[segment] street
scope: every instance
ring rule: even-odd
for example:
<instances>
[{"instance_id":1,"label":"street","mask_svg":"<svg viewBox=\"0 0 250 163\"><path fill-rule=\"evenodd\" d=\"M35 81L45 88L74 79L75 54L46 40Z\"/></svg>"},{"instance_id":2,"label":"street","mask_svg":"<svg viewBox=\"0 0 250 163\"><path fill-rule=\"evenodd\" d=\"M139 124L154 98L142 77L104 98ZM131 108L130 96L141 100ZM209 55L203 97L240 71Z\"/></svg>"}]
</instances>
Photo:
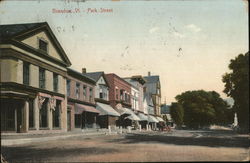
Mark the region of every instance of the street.
<instances>
[{"instance_id":1,"label":"street","mask_svg":"<svg viewBox=\"0 0 250 163\"><path fill-rule=\"evenodd\" d=\"M111 135L85 136L81 136L63 139L19 145L1 147L2 154L7 161L13 162L17 161L26 162L44 161L67 162L132 162L179 161L245 161L249 160L249 135L242 135L236 134L231 131L214 131L210 130L206 131L176 130L170 132L142 132L119 135L120 134Z\"/></svg>"}]
</instances>

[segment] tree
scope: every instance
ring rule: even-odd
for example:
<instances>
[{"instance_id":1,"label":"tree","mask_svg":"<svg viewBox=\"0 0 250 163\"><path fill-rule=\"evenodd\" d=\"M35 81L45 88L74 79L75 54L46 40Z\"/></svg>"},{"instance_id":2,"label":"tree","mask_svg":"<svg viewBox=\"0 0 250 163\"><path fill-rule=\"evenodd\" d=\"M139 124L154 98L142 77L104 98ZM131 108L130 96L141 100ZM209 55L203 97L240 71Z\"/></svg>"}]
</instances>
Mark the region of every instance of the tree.
<instances>
[{"instance_id":1,"label":"tree","mask_svg":"<svg viewBox=\"0 0 250 163\"><path fill-rule=\"evenodd\" d=\"M238 117L239 127L250 132L249 127L249 53L248 51L245 55L241 54L236 57L236 58L231 60L229 65L229 69L233 71L230 73L225 73L222 78L222 80L225 84L225 85L224 93L228 94L226 95L233 98L234 102L233 108L236 112Z\"/></svg>"},{"instance_id":2,"label":"tree","mask_svg":"<svg viewBox=\"0 0 250 163\"><path fill-rule=\"evenodd\" d=\"M184 116L183 121L186 126L193 128L197 128L211 125L212 124L225 124L229 122L230 120L230 116L227 116L230 114L229 107L226 102L222 99L218 93L214 91L207 92L203 90L198 90L194 91L188 91L176 96L176 100L177 100L179 104L181 104L184 109Z\"/></svg>"},{"instance_id":3,"label":"tree","mask_svg":"<svg viewBox=\"0 0 250 163\"><path fill-rule=\"evenodd\" d=\"M182 106L180 104L176 103L172 103L170 107L170 114L174 122L174 124L175 122L177 126L180 127L183 123L184 110Z\"/></svg>"}]
</instances>

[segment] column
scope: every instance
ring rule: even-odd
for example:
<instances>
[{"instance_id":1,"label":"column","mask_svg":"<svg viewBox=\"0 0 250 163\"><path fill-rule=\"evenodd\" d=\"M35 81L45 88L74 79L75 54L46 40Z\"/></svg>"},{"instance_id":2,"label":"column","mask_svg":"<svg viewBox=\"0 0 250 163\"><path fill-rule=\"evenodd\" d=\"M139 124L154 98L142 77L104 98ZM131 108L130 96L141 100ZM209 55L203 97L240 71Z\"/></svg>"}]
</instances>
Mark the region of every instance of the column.
<instances>
[{"instance_id":1,"label":"column","mask_svg":"<svg viewBox=\"0 0 250 163\"><path fill-rule=\"evenodd\" d=\"M51 125L53 125L52 120L52 110L50 109L50 105L48 101L47 106L47 118L48 126L49 130L52 130L53 126Z\"/></svg>"},{"instance_id":2,"label":"column","mask_svg":"<svg viewBox=\"0 0 250 163\"><path fill-rule=\"evenodd\" d=\"M39 116L40 112L39 113L40 109L38 106L38 96L34 99L33 103L34 113L34 128L37 130L39 130L39 118L40 114Z\"/></svg>"},{"instance_id":3,"label":"column","mask_svg":"<svg viewBox=\"0 0 250 163\"><path fill-rule=\"evenodd\" d=\"M22 132L28 132L29 124L29 102L27 101L25 101L23 111L23 115L22 128Z\"/></svg>"}]
</instances>

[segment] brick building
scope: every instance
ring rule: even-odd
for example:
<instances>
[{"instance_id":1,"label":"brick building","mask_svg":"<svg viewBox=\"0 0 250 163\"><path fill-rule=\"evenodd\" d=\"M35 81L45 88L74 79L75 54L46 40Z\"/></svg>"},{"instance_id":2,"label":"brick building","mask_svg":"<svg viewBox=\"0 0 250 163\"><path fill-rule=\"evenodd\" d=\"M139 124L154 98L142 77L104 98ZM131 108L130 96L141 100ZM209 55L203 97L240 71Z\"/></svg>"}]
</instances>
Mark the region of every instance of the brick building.
<instances>
[{"instance_id":1,"label":"brick building","mask_svg":"<svg viewBox=\"0 0 250 163\"><path fill-rule=\"evenodd\" d=\"M78 129L91 128L96 128L97 117L100 112L101 111L96 110L95 99L95 82L94 80L89 78L83 74L76 71L68 68L67 75L67 95L68 103L67 108L68 122L68 126L71 126L67 129L70 130Z\"/></svg>"}]
</instances>

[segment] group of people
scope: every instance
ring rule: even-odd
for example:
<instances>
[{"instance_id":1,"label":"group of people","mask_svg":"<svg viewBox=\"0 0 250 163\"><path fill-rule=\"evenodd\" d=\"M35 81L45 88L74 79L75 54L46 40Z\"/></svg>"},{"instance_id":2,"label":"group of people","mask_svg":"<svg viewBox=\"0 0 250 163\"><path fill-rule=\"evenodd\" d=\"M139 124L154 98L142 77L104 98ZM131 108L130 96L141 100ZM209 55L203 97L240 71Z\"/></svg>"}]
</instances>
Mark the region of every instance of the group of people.
<instances>
[{"instance_id":1,"label":"group of people","mask_svg":"<svg viewBox=\"0 0 250 163\"><path fill-rule=\"evenodd\" d=\"M156 127L158 127L160 131L165 131L170 132L171 130L171 129L170 125L163 123L158 123L158 126Z\"/></svg>"}]
</instances>

